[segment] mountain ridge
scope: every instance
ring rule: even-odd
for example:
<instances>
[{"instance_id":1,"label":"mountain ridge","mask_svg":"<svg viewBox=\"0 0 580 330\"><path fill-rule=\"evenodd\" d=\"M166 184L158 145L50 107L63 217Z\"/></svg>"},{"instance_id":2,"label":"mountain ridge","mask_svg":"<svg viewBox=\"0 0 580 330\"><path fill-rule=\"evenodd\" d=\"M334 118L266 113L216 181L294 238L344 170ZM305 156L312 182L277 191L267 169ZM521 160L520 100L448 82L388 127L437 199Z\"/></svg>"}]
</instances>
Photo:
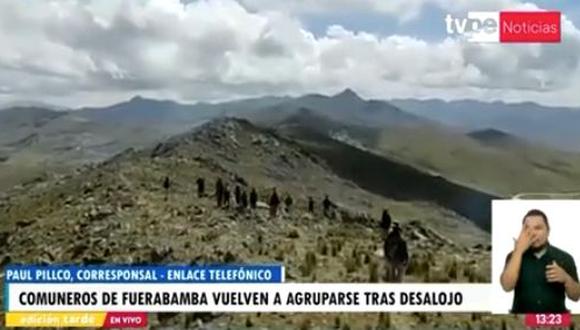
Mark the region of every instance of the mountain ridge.
<instances>
[{"instance_id":1,"label":"mountain ridge","mask_svg":"<svg viewBox=\"0 0 580 330\"><path fill-rule=\"evenodd\" d=\"M401 99L389 101L393 104L406 111L466 132L490 128L501 130L513 135L523 138L533 143L539 143L560 150L574 152L580 152L580 145L575 142L580 138L580 133L577 128L580 124L580 110L572 107L546 107L532 102L512 103L499 102L461 101L425 100L406 100Z\"/></svg>"}]
</instances>

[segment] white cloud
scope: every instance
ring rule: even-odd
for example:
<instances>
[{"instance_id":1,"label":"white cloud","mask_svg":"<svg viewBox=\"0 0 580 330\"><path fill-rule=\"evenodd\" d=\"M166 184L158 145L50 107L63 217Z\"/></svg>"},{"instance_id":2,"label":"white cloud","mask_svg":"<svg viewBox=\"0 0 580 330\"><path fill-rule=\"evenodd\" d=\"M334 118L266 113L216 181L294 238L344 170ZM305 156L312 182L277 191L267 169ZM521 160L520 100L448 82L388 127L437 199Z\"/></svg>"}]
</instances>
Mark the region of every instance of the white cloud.
<instances>
[{"instance_id":1,"label":"white cloud","mask_svg":"<svg viewBox=\"0 0 580 330\"><path fill-rule=\"evenodd\" d=\"M302 0L284 1L262 0L240 0L240 2L252 10L270 10L296 14L309 13L344 12L363 12L367 11L384 13L403 20L416 19L419 15L422 8L428 5L433 5L451 13L463 12L469 10L477 10L481 11L490 10L513 9L522 7L521 1L512 0L387 0Z\"/></svg>"},{"instance_id":2,"label":"white cloud","mask_svg":"<svg viewBox=\"0 0 580 330\"><path fill-rule=\"evenodd\" d=\"M580 86L580 33L570 21L564 21L564 43L555 45L485 45L469 44L453 38L434 43L403 35L380 36L365 32L354 32L338 25L329 27L325 35L316 36L306 29L292 12L301 10L306 1L268 1L268 6L257 0L198 0L185 5L178 0L122 1L76 0L27 2L0 0L0 100L24 99L71 105L106 104L138 94L184 100L210 100L269 94L298 94L310 92L332 92L351 86L365 96L383 98L397 97L502 98L509 101L530 100L552 103L578 104L578 95L572 91ZM356 0L357 8L396 13L410 17L428 2L456 11L468 8L487 9L518 5L508 0L481 1L421 0L393 1ZM340 5L355 9L355 0L314 1L309 1L315 10L325 10Z\"/></svg>"}]
</instances>

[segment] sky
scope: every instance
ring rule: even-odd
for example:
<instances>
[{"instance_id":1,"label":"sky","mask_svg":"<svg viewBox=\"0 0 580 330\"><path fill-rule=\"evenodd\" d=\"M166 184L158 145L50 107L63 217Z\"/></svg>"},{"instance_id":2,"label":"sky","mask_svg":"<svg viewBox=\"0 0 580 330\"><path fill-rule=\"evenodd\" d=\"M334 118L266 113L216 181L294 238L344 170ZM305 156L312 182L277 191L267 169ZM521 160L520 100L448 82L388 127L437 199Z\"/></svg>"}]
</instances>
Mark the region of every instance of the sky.
<instances>
[{"instance_id":1,"label":"sky","mask_svg":"<svg viewBox=\"0 0 580 330\"><path fill-rule=\"evenodd\" d=\"M365 98L383 99L408 98L473 99L486 101L525 102L530 101L547 105L580 107L580 2L565 0L525 2L517 0L127 0L0 0L0 105L17 101L38 102L70 107L101 106L123 101L137 95L183 102L218 101L272 95L333 94L349 87ZM446 33L444 18L448 14L463 18L469 10L538 9L562 10L562 44L474 44Z\"/></svg>"}]
</instances>

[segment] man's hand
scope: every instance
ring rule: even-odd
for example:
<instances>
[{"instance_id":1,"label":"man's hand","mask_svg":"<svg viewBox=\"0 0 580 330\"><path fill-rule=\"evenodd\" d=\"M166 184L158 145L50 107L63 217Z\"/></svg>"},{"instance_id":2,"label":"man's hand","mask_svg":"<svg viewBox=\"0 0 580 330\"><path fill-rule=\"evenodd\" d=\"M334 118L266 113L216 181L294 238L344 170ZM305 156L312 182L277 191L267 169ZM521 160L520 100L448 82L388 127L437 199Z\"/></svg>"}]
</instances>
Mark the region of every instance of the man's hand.
<instances>
[{"instance_id":1,"label":"man's hand","mask_svg":"<svg viewBox=\"0 0 580 330\"><path fill-rule=\"evenodd\" d=\"M521 252L522 253L528 250L532 243L535 238L531 232L527 229L523 227L517 240L515 243L515 251Z\"/></svg>"},{"instance_id":2,"label":"man's hand","mask_svg":"<svg viewBox=\"0 0 580 330\"><path fill-rule=\"evenodd\" d=\"M546 266L546 278L548 282L553 283L565 283L569 280L570 276L566 273L566 271L559 266L555 261L552 261L552 263Z\"/></svg>"}]
</instances>

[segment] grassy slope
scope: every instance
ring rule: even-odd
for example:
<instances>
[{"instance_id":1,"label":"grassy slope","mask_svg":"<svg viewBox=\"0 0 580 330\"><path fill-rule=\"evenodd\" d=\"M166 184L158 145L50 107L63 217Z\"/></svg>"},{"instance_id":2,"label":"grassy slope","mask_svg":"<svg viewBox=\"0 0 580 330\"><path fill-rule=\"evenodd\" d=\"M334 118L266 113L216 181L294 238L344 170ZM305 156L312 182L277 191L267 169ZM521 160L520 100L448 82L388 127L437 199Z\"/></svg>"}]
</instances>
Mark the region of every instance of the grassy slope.
<instances>
[{"instance_id":1,"label":"grassy slope","mask_svg":"<svg viewBox=\"0 0 580 330\"><path fill-rule=\"evenodd\" d=\"M504 196L509 196L522 192L563 192L577 189L577 183L580 179L580 155L552 150L545 148L528 145L520 147L511 145L494 147L487 146L467 136L430 128L411 129L399 128L389 128L380 131L373 142L373 149L380 153L430 172L439 174L448 179L492 193Z\"/></svg>"}]
</instances>

